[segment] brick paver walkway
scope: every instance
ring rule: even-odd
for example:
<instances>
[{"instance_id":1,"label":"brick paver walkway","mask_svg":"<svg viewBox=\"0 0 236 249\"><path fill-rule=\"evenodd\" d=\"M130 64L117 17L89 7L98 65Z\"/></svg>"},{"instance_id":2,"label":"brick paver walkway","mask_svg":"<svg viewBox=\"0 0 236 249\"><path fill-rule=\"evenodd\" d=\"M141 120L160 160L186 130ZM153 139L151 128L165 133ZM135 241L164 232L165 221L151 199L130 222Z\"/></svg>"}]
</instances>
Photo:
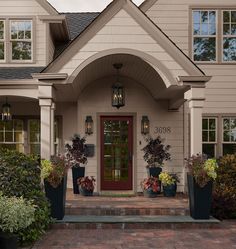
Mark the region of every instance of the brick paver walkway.
<instances>
[{"instance_id":1,"label":"brick paver walkway","mask_svg":"<svg viewBox=\"0 0 236 249\"><path fill-rule=\"evenodd\" d=\"M50 230L42 239L34 245L33 249L109 249L176 249L236 249L236 220L234 221L227 221L223 222L220 228L207 230L208 229L193 229L173 230L169 229L163 230L100 230L71 230L67 229L63 230Z\"/></svg>"}]
</instances>

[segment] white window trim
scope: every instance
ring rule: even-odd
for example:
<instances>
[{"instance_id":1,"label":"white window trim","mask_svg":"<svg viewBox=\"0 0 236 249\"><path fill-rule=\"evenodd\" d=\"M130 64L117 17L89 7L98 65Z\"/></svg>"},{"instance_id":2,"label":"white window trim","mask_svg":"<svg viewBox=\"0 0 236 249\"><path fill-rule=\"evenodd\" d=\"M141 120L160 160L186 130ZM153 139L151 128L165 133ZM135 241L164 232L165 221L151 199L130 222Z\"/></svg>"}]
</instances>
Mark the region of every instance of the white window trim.
<instances>
[{"instance_id":1,"label":"white window trim","mask_svg":"<svg viewBox=\"0 0 236 249\"><path fill-rule=\"evenodd\" d=\"M195 63L200 64L217 64L219 60L219 38L218 40L219 34L218 24L219 16L219 10L215 9L203 8L191 8L190 15L191 19L190 20L190 28L191 46L190 52L191 54L191 58ZM216 35L194 35L193 32L194 27L193 24L193 12L195 11L206 11L210 12L211 11L215 11L216 13ZM216 39L216 60L214 61L195 61L194 58L194 38L196 38L197 37L202 38L206 38L211 37Z\"/></svg>"},{"instance_id":2,"label":"white window trim","mask_svg":"<svg viewBox=\"0 0 236 249\"><path fill-rule=\"evenodd\" d=\"M221 47L221 62L224 64L235 64L236 62L236 61L224 61L224 56L223 51L224 41L223 43L224 38L236 38L236 34L234 35L224 35L224 22L223 18L224 18L223 12L225 11L229 11L231 14L231 11L236 11L236 9L224 9L220 12L222 13L221 16L221 36L223 37L220 37L222 46ZM230 22L230 28L231 26L231 21ZM230 18L231 20L231 15L230 14Z\"/></svg>"},{"instance_id":3,"label":"white window trim","mask_svg":"<svg viewBox=\"0 0 236 249\"><path fill-rule=\"evenodd\" d=\"M9 47L10 53L10 62L15 63L32 63L33 61L34 55L33 50L34 52L34 47L33 40L34 36L33 27L33 20L29 19L10 19L9 22L9 39L10 49ZM16 60L12 59L12 43L13 41L22 42L31 42L31 60ZM23 22L26 21L30 21L31 23L31 39L12 39L11 36L11 26L12 22Z\"/></svg>"}]
</instances>

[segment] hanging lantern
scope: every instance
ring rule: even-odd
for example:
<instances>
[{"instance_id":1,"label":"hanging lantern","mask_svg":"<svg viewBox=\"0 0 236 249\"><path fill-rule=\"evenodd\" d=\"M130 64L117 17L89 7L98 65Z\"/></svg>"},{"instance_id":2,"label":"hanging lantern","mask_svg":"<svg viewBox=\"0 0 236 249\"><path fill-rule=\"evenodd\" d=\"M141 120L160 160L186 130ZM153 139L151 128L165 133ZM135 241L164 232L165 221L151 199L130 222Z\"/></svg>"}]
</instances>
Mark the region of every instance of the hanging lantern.
<instances>
[{"instance_id":1,"label":"hanging lantern","mask_svg":"<svg viewBox=\"0 0 236 249\"><path fill-rule=\"evenodd\" d=\"M7 99L6 97L6 101L2 106L2 121L8 121L12 119L12 116L10 110L11 112L11 106L12 105L8 104Z\"/></svg>"},{"instance_id":2,"label":"hanging lantern","mask_svg":"<svg viewBox=\"0 0 236 249\"><path fill-rule=\"evenodd\" d=\"M145 135L149 134L150 125L149 125L150 123L148 117L149 116L142 116L141 127L141 132L144 136Z\"/></svg>"},{"instance_id":3,"label":"hanging lantern","mask_svg":"<svg viewBox=\"0 0 236 249\"><path fill-rule=\"evenodd\" d=\"M90 135L93 133L93 121L92 116L87 116L85 122L85 134Z\"/></svg>"},{"instance_id":4,"label":"hanging lantern","mask_svg":"<svg viewBox=\"0 0 236 249\"><path fill-rule=\"evenodd\" d=\"M122 67L124 65L118 63L113 65L116 70L117 68L117 79L116 83L112 86L112 106L117 108L118 109L123 106L125 105L125 92L123 87L120 81L119 76L119 71Z\"/></svg>"}]
</instances>

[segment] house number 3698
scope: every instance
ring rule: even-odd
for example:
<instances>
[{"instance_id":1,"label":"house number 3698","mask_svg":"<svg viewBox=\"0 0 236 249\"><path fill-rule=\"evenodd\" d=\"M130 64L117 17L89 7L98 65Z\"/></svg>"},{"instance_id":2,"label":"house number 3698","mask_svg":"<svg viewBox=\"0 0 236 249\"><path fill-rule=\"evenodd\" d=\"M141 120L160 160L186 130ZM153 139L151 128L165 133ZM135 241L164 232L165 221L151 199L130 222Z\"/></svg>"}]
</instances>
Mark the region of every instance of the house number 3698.
<instances>
[{"instance_id":1,"label":"house number 3698","mask_svg":"<svg viewBox=\"0 0 236 249\"><path fill-rule=\"evenodd\" d=\"M171 127L155 127L155 131L153 131L157 134L167 134L171 133Z\"/></svg>"}]
</instances>

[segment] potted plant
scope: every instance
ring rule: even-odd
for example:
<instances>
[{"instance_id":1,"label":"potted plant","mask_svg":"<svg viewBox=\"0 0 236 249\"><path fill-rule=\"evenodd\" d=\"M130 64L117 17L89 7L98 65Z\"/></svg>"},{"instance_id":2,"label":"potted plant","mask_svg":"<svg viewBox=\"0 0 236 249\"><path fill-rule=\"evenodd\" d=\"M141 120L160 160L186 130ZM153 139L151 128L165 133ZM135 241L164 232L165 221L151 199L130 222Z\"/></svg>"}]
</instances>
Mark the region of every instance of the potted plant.
<instances>
[{"instance_id":1,"label":"potted plant","mask_svg":"<svg viewBox=\"0 0 236 249\"><path fill-rule=\"evenodd\" d=\"M195 219L209 219L212 199L212 188L213 182L217 176L216 170L218 166L216 160L217 159L207 159L206 156L199 154L195 155L186 160L186 165L188 169L187 179L188 181L189 203L190 205L190 215Z\"/></svg>"},{"instance_id":2,"label":"potted plant","mask_svg":"<svg viewBox=\"0 0 236 249\"><path fill-rule=\"evenodd\" d=\"M4 196L0 192L0 249L16 249L18 244L17 233L26 228L34 222L35 208L31 201L27 201L21 197L8 197Z\"/></svg>"},{"instance_id":3,"label":"potted plant","mask_svg":"<svg viewBox=\"0 0 236 249\"><path fill-rule=\"evenodd\" d=\"M157 197L157 196L160 191L160 186L158 178L150 176L151 177L146 178L141 182L141 186L142 190L143 190L144 196L151 198Z\"/></svg>"},{"instance_id":4,"label":"potted plant","mask_svg":"<svg viewBox=\"0 0 236 249\"><path fill-rule=\"evenodd\" d=\"M79 194L79 190L77 182L78 178L83 177L84 177L85 173L85 169L84 165L88 164L87 163L87 153L86 138L81 136L77 134L75 134L72 139L72 144L67 144L65 145L66 151L65 155L67 161L72 169L73 187L73 193L75 194Z\"/></svg>"},{"instance_id":5,"label":"potted plant","mask_svg":"<svg viewBox=\"0 0 236 249\"><path fill-rule=\"evenodd\" d=\"M44 180L45 192L46 196L49 200L51 204L51 216L59 220L63 219L65 212L66 187L67 181L67 172L68 168L66 163L64 157L60 156L52 156L50 160L41 160L41 179Z\"/></svg>"},{"instance_id":6,"label":"potted plant","mask_svg":"<svg viewBox=\"0 0 236 249\"><path fill-rule=\"evenodd\" d=\"M178 176L176 174L172 173L162 172L159 176L159 180L161 181L163 188L163 192L164 196L169 197L174 197L176 195L177 187L177 182L179 182Z\"/></svg>"},{"instance_id":7,"label":"potted plant","mask_svg":"<svg viewBox=\"0 0 236 249\"><path fill-rule=\"evenodd\" d=\"M84 176L86 177L82 177L77 180L77 183L79 187L80 194L84 196L92 196L93 194L94 189L95 187L95 183L96 181L94 177L93 176L89 177L90 176Z\"/></svg>"}]
</instances>

